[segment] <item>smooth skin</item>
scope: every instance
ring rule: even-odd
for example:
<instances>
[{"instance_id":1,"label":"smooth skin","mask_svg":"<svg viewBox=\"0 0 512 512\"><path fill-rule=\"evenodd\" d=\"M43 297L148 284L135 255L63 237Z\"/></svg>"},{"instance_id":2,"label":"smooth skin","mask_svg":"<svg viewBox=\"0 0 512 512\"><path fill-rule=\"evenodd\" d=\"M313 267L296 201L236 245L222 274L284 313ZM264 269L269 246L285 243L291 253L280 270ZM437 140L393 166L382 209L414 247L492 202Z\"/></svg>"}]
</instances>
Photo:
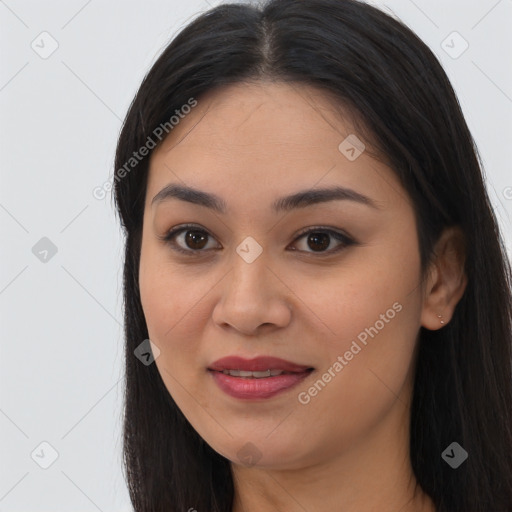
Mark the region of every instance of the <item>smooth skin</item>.
<instances>
[{"instance_id":1,"label":"smooth skin","mask_svg":"<svg viewBox=\"0 0 512 512\"><path fill-rule=\"evenodd\" d=\"M272 82L235 84L208 92L151 155L144 216L140 266L140 292L150 338L160 351L155 363L170 394L193 427L212 448L231 461L235 487L234 512L280 511L293 512L334 510L346 512L435 512L431 499L416 484L409 455L409 421L415 354L420 326L434 330L447 326L467 284L463 269L463 243L458 229L444 231L437 245L437 258L422 282L416 222L410 199L391 169L367 150L351 162L337 147L351 133L365 140L325 93L310 86ZM303 383L272 398L253 401L232 398L219 389L206 367L228 354L251 358L263 355L275 356L316 369ZM371 199L375 207L352 200L333 200L275 214L270 206L276 199L296 192L333 186L347 187ZM358 335L378 321L397 302L403 307L306 405L297 400L300 392L307 392L349 348ZM176 198L152 202L155 195L172 182L217 195L227 204L225 214ZM250 264L235 249L250 235L262 247L262 253ZM345 245L319 228L320 242L299 232L320 226L352 237L355 243ZM168 231L188 222L203 232L186 238L186 230L170 241L162 240ZM188 250L191 255L176 252L175 246ZM252 463L243 457L252 454Z\"/></svg>"}]
</instances>

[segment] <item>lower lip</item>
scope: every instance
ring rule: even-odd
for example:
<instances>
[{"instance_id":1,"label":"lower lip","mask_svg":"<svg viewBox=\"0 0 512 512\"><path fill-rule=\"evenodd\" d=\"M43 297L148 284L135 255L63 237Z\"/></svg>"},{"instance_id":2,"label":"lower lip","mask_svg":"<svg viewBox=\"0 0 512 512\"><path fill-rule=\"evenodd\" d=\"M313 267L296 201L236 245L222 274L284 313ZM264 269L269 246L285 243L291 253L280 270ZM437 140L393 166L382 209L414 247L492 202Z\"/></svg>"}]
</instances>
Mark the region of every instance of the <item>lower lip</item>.
<instances>
[{"instance_id":1,"label":"lower lip","mask_svg":"<svg viewBox=\"0 0 512 512\"><path fill-rule=\"evenodd\" d=\"M209 370L220 389L232 397L242 399L256 399L269 398L290 389L295 386L312 373L312 371L300 372L301 373L282 374L277 376L261 378L244 378L231 376L218 371Z\"/></svg>"}]
</instances>

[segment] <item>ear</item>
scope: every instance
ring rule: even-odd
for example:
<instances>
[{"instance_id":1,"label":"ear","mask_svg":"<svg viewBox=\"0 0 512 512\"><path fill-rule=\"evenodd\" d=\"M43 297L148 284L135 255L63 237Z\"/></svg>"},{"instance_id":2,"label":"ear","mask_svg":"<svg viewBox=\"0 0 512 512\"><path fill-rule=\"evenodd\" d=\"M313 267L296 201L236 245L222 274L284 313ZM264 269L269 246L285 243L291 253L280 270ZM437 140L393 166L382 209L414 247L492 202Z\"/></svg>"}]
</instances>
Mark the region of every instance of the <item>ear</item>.
<instances>
[{"instance_id":1,"label":"ear","mask_svg":"<svg viewBox=\"0 0 512 512\"><path fill-rule=\"evenodd\" d=\"M454 311L466 288L467 278L464 267L465 257L465 242L463 233L457 226L451 226L443 231L434 248L434 256L429 268L424 289L423 305L421 317L421 325L430 330L436 330L446 326L453 316Z\"/></svg>"}]
</instances>

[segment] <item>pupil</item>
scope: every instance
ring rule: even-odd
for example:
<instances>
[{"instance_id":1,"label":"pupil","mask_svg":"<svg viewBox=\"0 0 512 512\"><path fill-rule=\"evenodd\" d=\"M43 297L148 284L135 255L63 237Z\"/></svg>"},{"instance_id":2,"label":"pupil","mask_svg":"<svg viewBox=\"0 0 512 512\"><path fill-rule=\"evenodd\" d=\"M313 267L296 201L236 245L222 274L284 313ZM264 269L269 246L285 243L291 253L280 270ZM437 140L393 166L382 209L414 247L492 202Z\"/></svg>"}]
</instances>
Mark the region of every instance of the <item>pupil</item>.
<instances>
[{"instance_id":1,"label":"pupil","mask_svg":"<svg viewBox=\"0 0 512 512\"><path fill-rule=\"evenodd\" d=\"M329 237L331 236L325 233L311 233L308 238L308 244L311 242L320 246L319 249L311 246L309 247L314 250L319 250L326 249L329 245Z\"/></svg>"},{"instance_id":2,"label":"pupil","mask_svg":"<svg viewBox=\"0 0 512 512\"><path fill-rule=\"evenodd\" d=\"M206 244L206 236L202 233L198 231L187 231L185 237L187 245L192 249L202 249ZM201 243L201 238L202 240L203 243ZM198 240L200 242L197 244Z\"/></svg>"}]
</instances>

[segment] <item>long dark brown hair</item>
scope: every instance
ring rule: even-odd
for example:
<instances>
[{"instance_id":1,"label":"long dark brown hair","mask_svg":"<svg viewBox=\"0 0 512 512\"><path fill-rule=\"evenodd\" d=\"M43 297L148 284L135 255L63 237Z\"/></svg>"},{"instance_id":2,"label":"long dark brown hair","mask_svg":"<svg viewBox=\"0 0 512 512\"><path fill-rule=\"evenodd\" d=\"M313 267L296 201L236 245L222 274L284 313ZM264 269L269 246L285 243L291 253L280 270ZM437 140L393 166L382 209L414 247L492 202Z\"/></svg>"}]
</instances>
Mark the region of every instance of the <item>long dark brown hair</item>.
<instances>
[{"instance_id":1,"label":"long dark brown hair","mask_svg":"<svg viewBox=\"0 0 512 512\"><path fill-rule=\"evenodd\" d=\"M204 442L181 412L167 390L155 365L143 365L134 355L135 348L149 336L141 305L138 278L144 203L151 152L133 168L125 166L136 150L147 144L148 137L193 97L199 102L202 94L218 86L264 79L318 87L358 114L374 146L384 153L410 197L416 213L423 273L431 260L434 244L446 226L459 226L465 237L467 287L449 324L436 332L420 328L411 415L410 459L418 484L433 500L439 512L512 512L512 328L511 269L483 181L481 160L451 84L434 54L408 27L378 9L355 0L271 0L260 6L236 4L222 5L196 17L170 43L146 75L130 107L120 133L115 160L114 196L125 235L124 290L126 357L123 454L130 496L136 512L206 511L231 512L234 491L230 462ZM466 462L454 470L441 459L441 452L455 440L470 454Z\"/></svg>"}]
</instances>

